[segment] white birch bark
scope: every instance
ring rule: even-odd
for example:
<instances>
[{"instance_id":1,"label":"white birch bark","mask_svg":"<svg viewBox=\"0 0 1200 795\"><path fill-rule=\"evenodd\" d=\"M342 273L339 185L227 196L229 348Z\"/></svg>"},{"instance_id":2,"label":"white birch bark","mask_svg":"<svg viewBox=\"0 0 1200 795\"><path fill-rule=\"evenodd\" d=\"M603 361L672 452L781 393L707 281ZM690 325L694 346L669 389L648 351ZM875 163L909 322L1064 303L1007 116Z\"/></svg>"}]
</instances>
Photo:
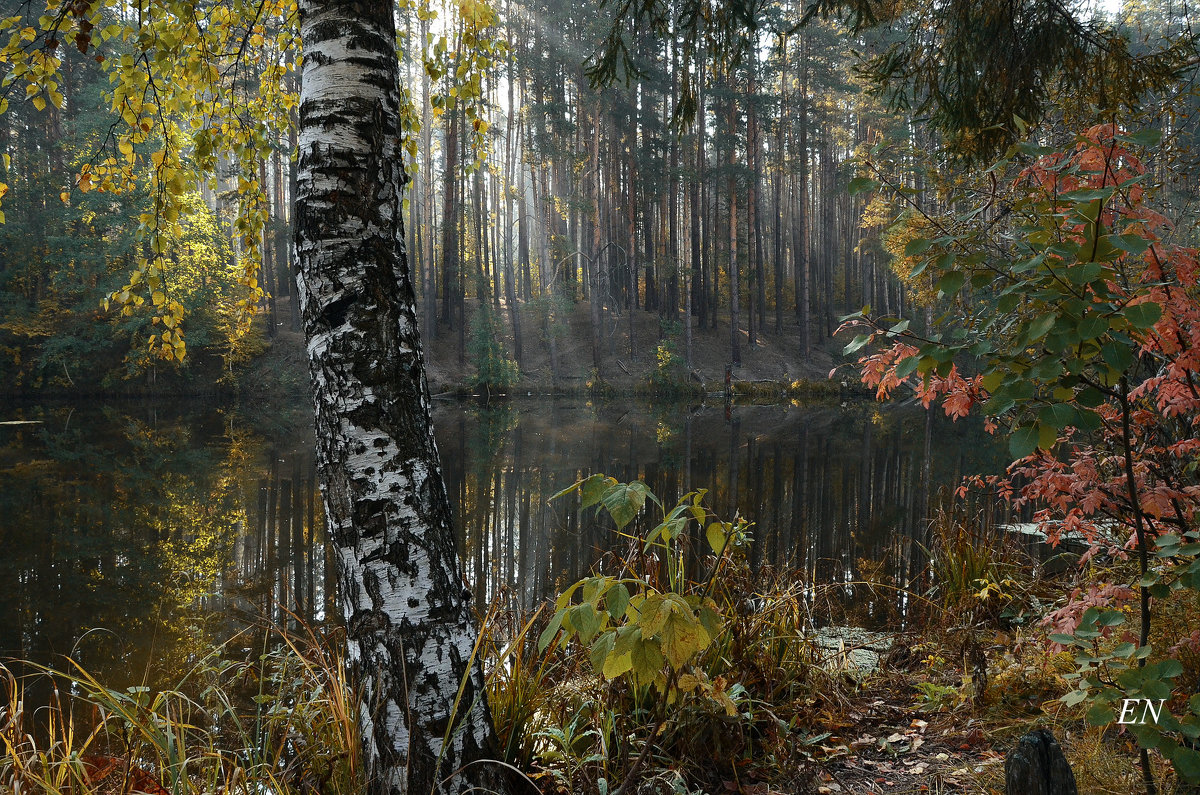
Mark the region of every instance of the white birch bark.
<instances>
[{"instance_id":1,"label":"white birch bark","mask_svg":"<svg viewBox=\"0 0 1200 795\"><path fill-rule=\"evenodd\" d=\"M475 785L503 793L494 765L484 763L494 743L478 660L470 664L476 633L468 592L459 573L449 507L430 423L429 402L400 212L404 174L398 134L399 75L391 0L303 0L300 4L303 59L299 144L299 175L295 221L299 292L307 340L317 428L318 457L330 537L338 548L340 596L347 631L350 673L361 688L360 715L364 762L370 795L458 792ZM465 677L457 714L453 703Z\"/></svg>"}]
</instances>

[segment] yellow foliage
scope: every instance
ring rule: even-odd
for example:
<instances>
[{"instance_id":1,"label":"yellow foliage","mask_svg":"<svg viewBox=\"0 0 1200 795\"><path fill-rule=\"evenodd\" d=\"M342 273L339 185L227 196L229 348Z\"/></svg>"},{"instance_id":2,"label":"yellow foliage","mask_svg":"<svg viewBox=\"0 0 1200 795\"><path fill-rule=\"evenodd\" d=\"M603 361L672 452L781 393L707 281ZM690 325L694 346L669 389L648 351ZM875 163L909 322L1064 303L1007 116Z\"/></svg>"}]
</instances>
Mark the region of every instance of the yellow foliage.
<instances>
[{"instance_id":1,"label":"yellow foliage","mask_svg":"<svg viewBox=\"0 0 1200 795\"><path fill-rule=\"evenodd\" d=\"M921 306L932 306L938 294L931 277L932 270L928 269L914 277L913 273L927 258L927 254L909 256L905 254L908 245L912 240L924 239L936 236L936 232L928 219L918 215L904 215L889 228L883 238L883 247L891 256L891 268L910 290L914 302Z\"/></svg>"}]
</instances>

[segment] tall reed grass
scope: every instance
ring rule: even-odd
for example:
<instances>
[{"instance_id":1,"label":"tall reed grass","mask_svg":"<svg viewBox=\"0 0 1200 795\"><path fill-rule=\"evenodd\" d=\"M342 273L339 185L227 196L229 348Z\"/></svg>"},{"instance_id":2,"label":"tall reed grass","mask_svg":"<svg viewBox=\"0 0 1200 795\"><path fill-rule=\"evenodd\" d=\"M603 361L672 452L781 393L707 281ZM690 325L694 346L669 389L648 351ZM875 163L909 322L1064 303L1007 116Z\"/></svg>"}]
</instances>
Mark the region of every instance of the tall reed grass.
<instances>
[{"instance_id":1,"label":"tall reed grass","mask_svg":"<svg viewBox=\"0 0 1200 795\"><path fill-rule=\"evenodd\" d=\"M350 795L364 789L357 763L358 738L353 695L346 680L341 637L323 635L304 625L297 633L275 628L257 630L257 651L230 660L230 642L199 661L170 688L154 689L137 685L120 691L106 686L78 664L60 671L25 663L34 673L18 675L13 666L0 665L0 791L20 795L216 795L308 795ZM30 676L50 679L50 701L32 710L29 703Z\"/></svg>"}]
</instances>

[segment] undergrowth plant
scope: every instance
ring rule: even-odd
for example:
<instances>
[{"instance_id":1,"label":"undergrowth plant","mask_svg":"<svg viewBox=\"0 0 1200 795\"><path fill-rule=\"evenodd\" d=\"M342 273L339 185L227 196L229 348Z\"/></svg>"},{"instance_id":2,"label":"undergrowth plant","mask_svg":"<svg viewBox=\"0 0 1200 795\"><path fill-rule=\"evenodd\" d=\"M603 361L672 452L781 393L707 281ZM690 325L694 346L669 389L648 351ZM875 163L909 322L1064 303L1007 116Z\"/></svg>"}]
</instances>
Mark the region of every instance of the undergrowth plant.
<instances>
[{"instance_id":1,"label":"undergrowth plant","mask_svg":"<svg viewBox=\"0 0 1200 795\"><path fill-rule=\"evenodd\" d=\"M804 586L751 572L743 554L750 541L750 524L743 519L721 520L704 505L705 491L688 492L672 508L665 505L641 482L621 483L610 477L595 474L560 492L555 499L577 494L579 508L607 512L627 544L625 554L610 559L606 569L578 581L561 593L538 641L539 654L559 660L563 673L538 711L544 720L536 737L541 759L562 786L572 792L608 792L614 777L622 779L613 792L620 793L633 786L699 786L703 792L736 780L745 765L777 766L786 763L800 781L807 775L808 748L827 736L810 727L813 704L837 700L831 674L820 668ZM657 514L653 522L634 521L645 508Z\"/></svg>"},{"instance_id":2,"label":"undergrowth plant","mask_svg":"<svg viewBox=\"0 0 1200 795\"><path fill-rule=\"evenodd\" d=\"M1013 461L1006 476L979 481L1019 507L1029 504L1052 541L1071 532L1090 546L1084 562L1102 554L1135 561L1122 581L1089 581L1048 619L1053 645L1074 652L1076 686L1063 703L1084 705L1087 721L1099 727L1113 724L1126 699L1166 700L1161 719L1123 726L1138 740L1145 790L1157 790L1147 751L1161 752L1184 781L1200 784L1200 699L1182 686L1190 653L1200 648L1200 630L1170 646L1154 640L1158 606L1200 592L1200 493L1196 460L1200 436L1200 252L1175 242L1181 235L1154 205L1158 167L1157 132L1130 133L1109 122L1085 130L1065 149L1022 144L988 170L991 185L981 204L962 213L933 217L898 187L891 190L911 207L896 225L907 230L903 255L913 266L907 277L926 281L946 308L941 324L918 333L904 320L855 315L847 320L862 331L844 351L851 354L874 341L883 348L860 360L863 380L883 397L907 382L926 406L940 399L947 414L958 417L980 410L992 430L1006 425ZM856 189L882 187L881 178L858 177Z\"/></svg>"},{"instance_id":3,"label":"undergrowth plant","mask_svg":"<svg viewBox=\"0 0 1200 795\"><path fill-rule=\"evenodd\" d=\"M4 703L0 704L0 790L37 795L104 795L137 791L154 795L248 795L322 792L331 795L350 795L363 789L357 758L357 721L339 644L306 627L299 636L276 629L265 633L260 651L238 660L222 656L229 644L200 661L171 688L136 686L121 690L107 687L76 663L67 670L40 669L30 676L51 678L51 703L31 715L25 696L30 681L0 664Z\"/></svg>"}]
</instances>

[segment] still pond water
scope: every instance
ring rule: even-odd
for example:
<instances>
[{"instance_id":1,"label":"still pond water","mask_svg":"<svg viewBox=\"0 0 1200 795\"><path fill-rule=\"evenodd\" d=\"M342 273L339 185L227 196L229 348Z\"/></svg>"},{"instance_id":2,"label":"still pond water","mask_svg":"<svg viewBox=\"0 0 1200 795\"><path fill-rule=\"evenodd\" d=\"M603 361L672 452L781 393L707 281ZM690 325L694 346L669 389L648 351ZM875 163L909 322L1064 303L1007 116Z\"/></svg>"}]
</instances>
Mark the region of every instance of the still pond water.
<instances>
[{"instance_id":1,"label":"still pond water","mask_svg":"<svg viewBox=\"0 0 1200 795\"><path fill-rule=\"evenodd\" d=\"M7 408L0 429L0 655L60 664L67 653L119 687L154 669L167 680L246 622L263 615L287 621L287 612L318 622L335 615L333 559L325 545L310 429L302 422L289 429L226 410L172 404ZM526 608L583 574L618 540L610 524L566 499L549 502L547 498L592 472L644 481L667 504L692 489L707 489L709 506L726 518L737 512L754 522L750 564L796 568L812 583L836 586L853 622L868 625L897 620L895 597L853 585L864 573L905 583L923 564L920 553L926 500L970 472L996 471L1002 451L976 426L933 418L926 441L926 414L918 408L855 404L722 407L553 401L490 406L438 403L435 424L468 580L479 605L498 598Z\"/></svg>"}]
</instances>

